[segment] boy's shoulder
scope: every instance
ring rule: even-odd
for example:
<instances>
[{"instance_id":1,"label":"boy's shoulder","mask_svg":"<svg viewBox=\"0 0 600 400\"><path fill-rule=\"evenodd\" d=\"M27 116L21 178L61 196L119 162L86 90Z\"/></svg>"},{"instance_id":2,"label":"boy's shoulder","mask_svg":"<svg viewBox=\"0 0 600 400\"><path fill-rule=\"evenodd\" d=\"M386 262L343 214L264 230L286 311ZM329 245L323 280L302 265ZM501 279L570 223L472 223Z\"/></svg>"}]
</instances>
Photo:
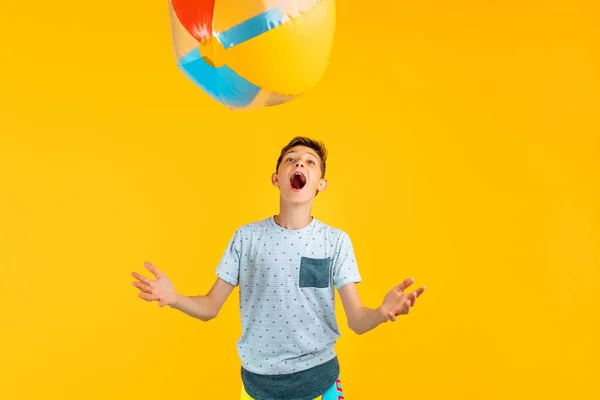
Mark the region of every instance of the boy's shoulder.
<instances>
[{"instance_id":1,"label":"boy's shoulder","mask_svg":"<svg viewBox=\"0 0 600 400\"><path fill-rule=\"evenodd\" d=\"M250 232L258 230L269 229L270 227L270 219L273 217L267 217L269 218L264 218L260 220L258 220L247 222L241 225L237 228L237 231L244 232Z\"/></svg>"}]
</instances>

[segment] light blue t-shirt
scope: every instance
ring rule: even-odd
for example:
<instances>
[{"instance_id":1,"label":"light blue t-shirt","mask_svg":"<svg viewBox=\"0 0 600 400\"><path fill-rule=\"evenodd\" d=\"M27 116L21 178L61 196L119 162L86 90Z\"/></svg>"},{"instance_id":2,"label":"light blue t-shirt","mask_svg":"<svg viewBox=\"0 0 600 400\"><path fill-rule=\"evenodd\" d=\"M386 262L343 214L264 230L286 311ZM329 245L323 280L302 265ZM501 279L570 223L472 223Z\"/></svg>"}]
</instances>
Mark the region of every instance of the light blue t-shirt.
<instances>
[{"instance_id":1,"label":"light blue t-shirt","mask_svg":"<svg viewBox=\"0 0 600 400\"><path fill-rule=\"evenodd\" d=\"M334 346L340 335L335 315L334 291L351 282L357 283L361 281L351 241L348 235L340 229L333 228L313 218L309 225L299 230L289 230L277 225L273 216L263 220L242 226L234 233L216 270L218 276L232 285L239 285L242 333L237 343L238 352L244 369L256 374L271 375L290 374L309 369L331 360L336 356Z\"/></svg>"}]
</instances>

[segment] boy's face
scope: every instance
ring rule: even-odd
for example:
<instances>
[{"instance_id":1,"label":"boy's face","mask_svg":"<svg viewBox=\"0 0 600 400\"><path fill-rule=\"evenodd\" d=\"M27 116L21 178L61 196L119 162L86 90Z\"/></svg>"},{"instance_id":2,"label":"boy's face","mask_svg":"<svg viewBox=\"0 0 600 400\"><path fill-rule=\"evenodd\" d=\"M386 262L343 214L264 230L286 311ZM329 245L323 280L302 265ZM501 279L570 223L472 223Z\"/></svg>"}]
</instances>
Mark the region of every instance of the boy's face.
<instances>
[{"instance_id":1,"label":"boy's face","mask_svg":"<svg viewBox=\"0 0 600 400\"><path fill-rule=\"evenodd\" d=\"M321 162L315 151L308 147L302 146L296 146L287 151L282 158L278 172L272 175L272 181L273 185L279 188L282 196L285 200L291 203L303 203L312 201L317 192L325 190L327 181L322 178L321 167Z\"/></svg>"}]
</instances>

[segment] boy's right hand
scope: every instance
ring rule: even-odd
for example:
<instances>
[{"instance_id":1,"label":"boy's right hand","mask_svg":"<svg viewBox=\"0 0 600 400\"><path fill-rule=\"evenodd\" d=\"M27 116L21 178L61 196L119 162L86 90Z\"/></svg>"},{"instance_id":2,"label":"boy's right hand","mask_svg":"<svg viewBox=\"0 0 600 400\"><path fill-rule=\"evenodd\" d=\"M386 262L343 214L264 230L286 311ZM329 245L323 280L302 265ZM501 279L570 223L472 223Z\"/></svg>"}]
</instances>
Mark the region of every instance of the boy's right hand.
<instances>
[{"instance_id":1,"label":"boy's right hand","mask_svg":"<svg viewBox=\"0 0 600 400\"><path fill-rule=\"evenodd\" d=\"M380 308L386 317L386 320L396 321L396 317L400 315L407 314L410 312L411 307L414 307L417 299L425 290L425 285L412 292L406 294L405 292L414 282L414 278L411 277L406 279L401 283L390 290L386 295Z\"/></svg>"},{"instance_id":2,"label":"boy's right hand","mask_svg":"<svg viewBox=\"0 0 600 400\"><path fill-rule=\"evenodd\" d=\"M152 280L133 271L131 275L139 281L135 282L134 280L133 285L139 289L141 293L137 295L148 302L157 300L160 307L176 305L177 295L171 282L168 278L153 265L149 262L145 262L144 266L153 274L156 280Z\"/></svg>"}]
</instances>

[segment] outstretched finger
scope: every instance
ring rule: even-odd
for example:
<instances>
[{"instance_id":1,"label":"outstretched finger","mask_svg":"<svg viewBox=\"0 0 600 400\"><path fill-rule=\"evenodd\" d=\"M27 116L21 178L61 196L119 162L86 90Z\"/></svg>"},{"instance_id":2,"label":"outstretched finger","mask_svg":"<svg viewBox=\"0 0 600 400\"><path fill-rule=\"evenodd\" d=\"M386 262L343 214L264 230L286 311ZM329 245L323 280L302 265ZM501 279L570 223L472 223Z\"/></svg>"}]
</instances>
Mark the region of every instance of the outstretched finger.
<instances>
[{"instance_id":1,"label":"outstretched finger","mask_svg":"<svg viewBox=\"0 0 600 400\"><path fill-rule=\"evenodd\" d=\"M132 272L131 275L135 278L139 280L141 282L147 285L151 284L150 283L150 279L146 277L135 272Z\"/></svg>"},{"instance_id":2,"label":"outstretched finger","mask_svg":"<svg viewBox=\"0 0 600 400\"><path fill-rule=\"evenodd\" d=\"M421 287L415 291L417 297L418 297L425 291L426 287L424 286Z\"/></svg>"},{"instance_id":3,"label":"outstretched finger","mask_svg":"<svg viewBox=\"0 0 600 400\"><path fill-rule=\"evenodd\" d=\"M145 267L158 279L162 276L160 272L153 264L149 262L145 262Z\"/></svg>"},{"instance_id":4,"label":"outstretched finger","mask_svg":"<svg viewBox=\"0 0 600 400\"><path fill-rule=\"evenodd\" d=\"M158 296L156 295L143 293L139 293L138 296L139 297L149 302L158 300Z\"/></svg>"},{"instance_id":5,"label":"outstretched finger","mask_svg":"<svg viewBox=\"0 0 600 400\"><path fill-rule=\"evenodd\" d=\"M412 292L409 296L409 303L411 307L413 307L415 306L417 297L418 297L416 292Z\"/></svg>"},{"instance_id":6,"label":"outstretched finger","mask_svg":"<svg viewBox=\"0 0 600 400\"><path fill-rule=\"evenodd\" d=\"M406 278L403 282L396 286L397 289L402 292L408 288L413 283L415 279L412 277Z\"/></svg>"},{"instance_id":7,"label":"outstretched finger","mask_svg":"<svg viewBox=\"0 0 600 400\"><path fill-rule=\"evenodd\" d=\"M400 312L402 314L409 314L411 307L411 301L410 299L406 301L405 301L403 306Z\"/></svg>"},{"instance_id":8,"label":"outstretched finger","mask_svg":"<svg viewBox=\"0 0 600 400\"><path fill-rule=\"evenodd\" d=\"M152 290L150 286L139 282L132 282L133 286L137 287L141 292L151 294L152 292Z\"/></svg>"},{"instance_id":9,"label":"outstretched finger","mask_svg":"<svg viewBox=\"0 0 600 400\"><path fill-rule=\"evenodd\" d=\"M403 302L398 312L398 314L402 315L407 314L410 312L411 304L411 299L409 298Z\"/></svg>"}]
</instances>

